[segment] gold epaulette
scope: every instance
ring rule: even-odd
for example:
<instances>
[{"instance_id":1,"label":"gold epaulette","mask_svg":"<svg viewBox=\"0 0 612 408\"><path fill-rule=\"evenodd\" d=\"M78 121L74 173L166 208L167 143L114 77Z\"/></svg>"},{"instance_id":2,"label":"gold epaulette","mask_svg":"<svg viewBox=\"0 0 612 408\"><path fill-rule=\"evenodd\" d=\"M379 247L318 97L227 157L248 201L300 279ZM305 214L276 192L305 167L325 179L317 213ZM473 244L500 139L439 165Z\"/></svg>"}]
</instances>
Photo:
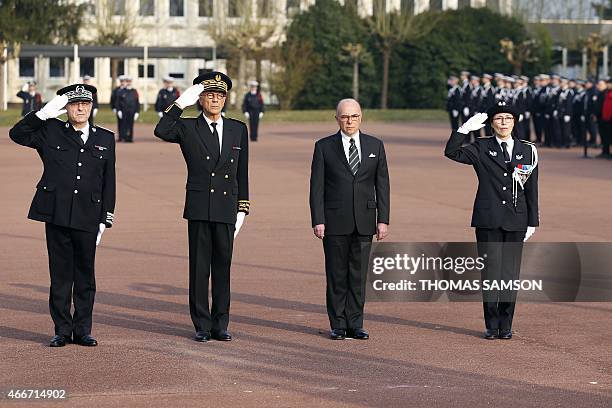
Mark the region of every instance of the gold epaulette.
<instances>
[{"instance_id":1,"label":"gold epaulette","mask_svg":"<svg viewBox=\"0 0 612 408\"><path fill-rule=\"evenodd\" d=\"M250 201L248 200L239 200L238 203L238 212L244 212L247 214L249 213L250 207Z\"/></svg>"}]
</instances>

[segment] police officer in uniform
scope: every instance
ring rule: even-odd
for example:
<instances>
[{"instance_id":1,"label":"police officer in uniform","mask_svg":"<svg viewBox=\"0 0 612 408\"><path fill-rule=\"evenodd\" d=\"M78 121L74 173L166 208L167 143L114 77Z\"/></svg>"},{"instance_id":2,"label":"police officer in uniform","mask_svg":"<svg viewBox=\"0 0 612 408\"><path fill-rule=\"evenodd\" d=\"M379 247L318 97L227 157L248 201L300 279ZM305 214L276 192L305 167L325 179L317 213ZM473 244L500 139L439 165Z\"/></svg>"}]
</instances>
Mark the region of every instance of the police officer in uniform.
<instances>
[{"instance_id":1,"label":"police officer in uniform","mask_svg":"<svg viewBox=\"0 0 612 408\"><path fill-rule=\"evenodd\" d=\"M139 117L140 106L138 93L132 86L132 78L127 75L123 77L125 86L117 91L115 105L116 113L119 120L119 141L130 143L133 143L133 137L134 123Z\"/></svg>"},{"instance_id":2,"label":"police officer in uniform","mask_svg":"<svg viewBox=\"0 0 612 408\"><path fill-rule=\"evenodd\" d=\"M30 113L15 125L9 132L10 138L18 144L36 149L43 162L44 170L27 217L45 224L51 283L49 301L50 313L55 326L55 335L49 344L53 347L61 347L71 342L86 346L96 346L97 342L91 335L94 298L96 290L94 268L96 248L105 229L113 225L115 201L115 145L113 132L103 128L89 125L88 121L96 88L85 84L74 84L58 90L57 95L39 111ZM64 122L55 118L67 110L68 121ZM74 302L74 314L69 313Z\"/></svg>"},{"instance_id":3,"label":"police officer in uniform","mask_svg":"<svg viewBox=\"0 0 612 408\"><path fill-rule=\"evenodd\" d=\"M598 104L599 96L600 94L592 78L588 78L585 84L585 101L586 129L589 135L588 144L592 147L596 145L598 132L597 127L597 114L596 107Z\"/></svg>"},{"instance_id":4,"label":"police officer in uniform","mask_svg":"<svg viewBox=\"0 0 612 408\"><path fill-rule=\"evenodd\" d=\"M462 96L461 91L458 85L458 79L455 75L451 75L448 80L449 89L447 95L447 100L446 109L449 115L449 118L452 130L457 130L459 126L459 117L460 111L462 107Z\"/></svg>"},{"instance_id":5,"label":"police officer in uniform","mask_svg":"<svg viewBox=\"0 0 612 408\"><path fill-rule=\"evenodd\" d=\"M170 106L171 106L180 95L179 89L173 86L174 80L171 76L167 76L163 78L163 83L164 87L159 90L156 100L155 105L155 109L161 119L163 112Z\"/></svg>"},{"instance_id":6,"label":"police officer in uniform","mask_svg":"<svg viewBox=\"0 0 612 408\"><path fill-rule=\"evenodd\" d=\"M457 162L474 166L479 182L474 205L471 224L475 229L478 246L479 256L487 255L482 278L489 280L513 280L519 278L522 243L532 235L539 224L538 195L537 150L532 143L521 140L511 133L519 116L515 109L503 102L499 102L487 114L480 113L471 118L457 131L452 133L445 149L445 156ZM512 324L516 292L508 291L483 291L483 308L486 328L485 339L510 339L512 335ZM485 120L491 120L495 136L479 138L473 143L462 147L463 138L466 133L482 128ZM518 176L521 172L527 178L518 183Z\"/></svg>"},{"instance_id":7,"label":"police officer in uniform","mask_svg":"<svg viewBox=\"0 0 612 408\"><path fill-rule=\"evenodd\" d=\"M222 117L221 112L232 83L229 77L219 72L209 72L195 78L192 85L166 111L154 130L154 134L163 140L180 145L188 170L185 207L183 217L188 220L189 250L189 301L191 317L196 331L195 341L205 342L213 338L220 341L229 341L233 338L228 331L230 300L230 273L234 240L250 208L248 182L248 133L245 123L236 120ZM203 114L195 118L180 118L184 109L199 101L203 108ZM212 307L209 308L208 296L209 278L212 286Z\"/></svg>"},{"instance_id":8,"label":"police officer in uniform","mask_svg":"<svg viewBox=\"0 0 612 408\"><path fill-rule=\"evenodd\" d=\"M25 84L16 96L23 100L22 109L22 116L26 115L30 112L40 110L42 106L42 98L41 94L36 91L36 81L30 81Z\"/></svg>"},{"instance_id":9,"label":"police officer in uniform","mask_svg":"<svg viewBox=\"0 0 612 408\"><path fill-rule=\"evenodd\" d=\"M477 112L487 112L495 103L495 97L496 91L494 87L492 86L491 81L493 77L489 74L484 73L482 77L483 86L481 92L481 104L480 108ZM492 130L490 125L486 123L485 128L485 135L492 135Z\"/></svg>"},{"instance_id":10,"label":"police officer in uniform","mask_svg":"<svg viewBox=\"0 0 612 408\"><path fill-rule=\"evenodd\" d=\"M558 137L553 140L553 146L558 147L569 148L571 143L572 127L571 119L572 119L573 108L572 103L574 95L574 91L569 86L569 80L566 78L562 78L560 90L558 94L557 102L558 120L560 132L554 135Z\"/></svg>"},{"instance_id":11,"label":"police officer in uniform","mask_svg":"<svg viewBox=\"0 0 612 408\"><path fill-rule=\"evenodd\" d=\"M250 141L257 141L258 137L258 132L259 120L264 116L264 105L262 96L259 90L259 83L256 81L250 81L250 90L244 97L242 106L242 110L245 116L249 121Z\"/></svg>"}]
</instances>

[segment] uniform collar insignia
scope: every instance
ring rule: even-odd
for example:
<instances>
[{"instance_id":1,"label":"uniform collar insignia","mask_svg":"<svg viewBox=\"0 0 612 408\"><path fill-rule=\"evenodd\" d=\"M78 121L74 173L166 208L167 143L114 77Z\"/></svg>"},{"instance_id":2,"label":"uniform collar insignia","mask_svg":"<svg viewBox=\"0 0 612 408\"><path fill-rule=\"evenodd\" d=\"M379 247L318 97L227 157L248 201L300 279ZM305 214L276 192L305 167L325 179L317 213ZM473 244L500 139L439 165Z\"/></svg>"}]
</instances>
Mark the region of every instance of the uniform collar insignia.
<instances>
[{"instance_id":1,"label":"uniform collar insignia","mask_svg":"<svg viewBox=\"0 0 612 408\"><path fill-rule=\"evenodd\" d=\"M107 147L96 145L93 147L101 151L106 150L107 150Z\"/></svg>"},{"instance_id":2,"label":"uniform collar insignia","mask_svg":"<svg viewBox=\"0 0 612 408\"><path fill-rule=\"evenodd\" d=\"M515 156L516 160L521 160L523 159L523 155L519 154L518 154Z\"/></svg>"},{"instance_id":3,"label":"uniform collar insignia","mask_svg":"<svg viewBox=\"0 0 612 408\"><path fill-rule=\"evenodd\" d=\"M496 157L497 156L497 152L492 150L489 150L489 154L493 157Z\"/></svg>"}]
</instances>

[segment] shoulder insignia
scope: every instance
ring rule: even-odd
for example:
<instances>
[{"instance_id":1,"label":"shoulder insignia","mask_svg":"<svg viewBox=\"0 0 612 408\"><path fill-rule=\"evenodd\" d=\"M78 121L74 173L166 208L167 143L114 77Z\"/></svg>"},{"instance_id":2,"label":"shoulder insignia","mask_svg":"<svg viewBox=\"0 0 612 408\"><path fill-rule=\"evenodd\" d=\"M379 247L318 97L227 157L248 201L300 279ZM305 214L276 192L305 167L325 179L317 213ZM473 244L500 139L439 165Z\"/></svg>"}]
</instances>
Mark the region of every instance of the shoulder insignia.
<instances>
[{"instance_id":1,"label":"shoulder insignia","mask_svg":"<svg viewBox=\"0 0 612 408\"><path fill-rule=\"evenodd\" d=\"M102 130L103 130L112 134L116 133L115 132L103 127L98 125L94 125L92 130L95 131L96 128Z\"/></svg>"}]
</instances>

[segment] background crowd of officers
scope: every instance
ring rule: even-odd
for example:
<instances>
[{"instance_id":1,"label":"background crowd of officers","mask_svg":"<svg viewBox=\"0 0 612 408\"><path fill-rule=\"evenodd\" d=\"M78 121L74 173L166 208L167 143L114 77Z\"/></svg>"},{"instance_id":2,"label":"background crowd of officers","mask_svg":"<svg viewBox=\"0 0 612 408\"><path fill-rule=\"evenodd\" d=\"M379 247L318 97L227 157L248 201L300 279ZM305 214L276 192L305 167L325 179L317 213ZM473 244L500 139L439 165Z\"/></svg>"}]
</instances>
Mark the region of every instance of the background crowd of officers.
<instances>
[{"instance_id":1,"label":"background crowd of officers","mask_svg":"<svg viewBox=\"0 0 612 408\"><path fill-rule=\"evenodd\" d=\"M534 141L540 146L548 147L565 148L578 145L602 148L602 153L597 157L610 159L610 141L612 137L612 91L612 79L586 80L569 79L558 75L540 74L531 79L525 76L510 76L497 73L493 75L487 74L477 76L463 70L459 78L453 75L449 76L448 85L447 108L452 129L455 130L470 117L479 112L486 112L496 103L503 102L515 108L520 113L519 120L515 125L516 136L523 140ZM481 136L481 131L466 135L465 143L470 143L473 138ZM493 134L489 125L483 129L485 135ZM598 143L598 133L601 139Z\"/></svg>"}]
</instances>

